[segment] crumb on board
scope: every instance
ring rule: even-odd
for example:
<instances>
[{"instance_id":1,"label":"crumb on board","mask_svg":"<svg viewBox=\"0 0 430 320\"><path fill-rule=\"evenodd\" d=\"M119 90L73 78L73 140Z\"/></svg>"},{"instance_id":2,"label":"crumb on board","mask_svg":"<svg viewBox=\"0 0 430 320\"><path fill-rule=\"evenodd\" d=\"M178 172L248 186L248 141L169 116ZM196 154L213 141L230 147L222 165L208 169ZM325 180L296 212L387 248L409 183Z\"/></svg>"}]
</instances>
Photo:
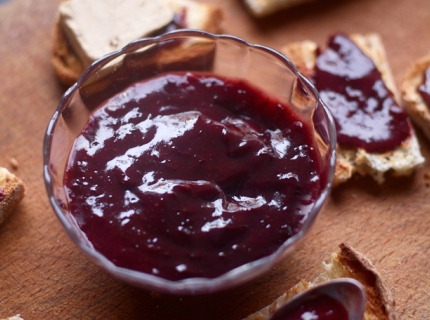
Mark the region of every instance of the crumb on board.
<instances>
[{"instance_id":1,"label":"crumb on board","mask_svg":"<svg viewBox=\"0 0 430 320\"><path fill-rule=\"evenodd\" d=\"M161 298L161 294L159 292L151 291L151 296L153 299L157 299Z\"/></svg>"},{"instance_id":2,"label":"crumb on board","mask_svg":"<svg viewBox=\"0 0 430 320\"><path fill-rule=\"evenodd\" d=\"M10 158L10 161L9 161L12 168L12 169L17 170L19 167L19 162L14 158Z\"/></svg>"},{"instance_id":3,"label":"crumb on board","mask_svg":"<svg viewBox=\"0 0 430 320\"><path fill-rule=\"evenodd\" d=\"M430 187L430 172L426 171L424 174L424 182L426 187Z\"/></svg>"}]
</instances>

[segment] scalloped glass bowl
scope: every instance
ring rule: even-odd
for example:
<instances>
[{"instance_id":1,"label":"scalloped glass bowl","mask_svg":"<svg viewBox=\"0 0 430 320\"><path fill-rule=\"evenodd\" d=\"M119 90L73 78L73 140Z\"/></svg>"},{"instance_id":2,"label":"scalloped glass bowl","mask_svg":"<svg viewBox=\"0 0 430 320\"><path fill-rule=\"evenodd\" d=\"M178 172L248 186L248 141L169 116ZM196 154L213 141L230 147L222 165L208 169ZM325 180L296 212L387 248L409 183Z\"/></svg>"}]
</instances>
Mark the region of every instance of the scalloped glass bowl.
<instances>
[{"instance_id":1,"label":"scalloped glass bowl","mask_svg":"<svg viewBox=\"0 0 430 320\"><path fill-rule=\"evenodd\" d=\"M196 294L213 292L230 288L246 282L267 272L295 249L297 244L309 230L329 193L334 172L336 136L333 120L310 81L301 75L290 61L284 56L270 48L250 44L234 36L218 35L192 30L180 30L157 37L138 40L129 44L121 50L103 57L89 66L77 82L64 94L47 128L44 143L44 178L49 200L59 220L76 245L95 263L118 279L143 288L173 294ZM87 122L92 110L90 106L98 103L92 97L109 98L133 83L168 71L197 71L208 72L227 77L242 78L280 100L291 105L302 118L312 126L324 169L320 178L324 185L322 192L311 209L301 231L282 244L276 252L264 258L248 263L215 278L191 278L178 281L172 281L148 274L118 267L96 251L79 228L68 209L67 199L63 185L63 178L69 155L75 139Z\"/></svg>"}]
</instances>

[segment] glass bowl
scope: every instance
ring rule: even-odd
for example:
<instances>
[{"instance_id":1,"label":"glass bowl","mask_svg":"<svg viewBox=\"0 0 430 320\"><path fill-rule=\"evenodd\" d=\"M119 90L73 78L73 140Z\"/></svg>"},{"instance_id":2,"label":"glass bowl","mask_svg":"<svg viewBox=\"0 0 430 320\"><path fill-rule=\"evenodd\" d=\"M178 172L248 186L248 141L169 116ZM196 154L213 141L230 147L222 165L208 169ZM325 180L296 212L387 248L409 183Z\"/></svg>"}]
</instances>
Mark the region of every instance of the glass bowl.
<instances>
[{"instance_id":1,"label":"glass bowl","mask_svg":"<svg viewBox=\"0 0 430 320\"><path fill-rule=\"evenodd\" d=\"M294 65L283 55L267 47L250 44L239 38L227 35L217 35L195 30L178 30L153 38L140 39L131 43L122 49L105 56L90 65L76 83L64 94L47 128L43 146L45 184L50 202L59 220L76 245L96 264L116 278L136 286L155 291L173 294L195 294L208 293L227 289L242 284L267 272L295 249L297 244L309 230L329 193L334 172L335 164L336 137L334 123L330 113L322 101L312 83L298 72ZM95 250L69 211L67 197L63 183L64 174L75 139L80 133L97 105L120 92L135 82L164 73L178 71L209 72L218 76L244 79L285 104L289 104L300 118L311 126L323 169L320 178L322 187L321 192L307 213L307 217L298 233L280 245L275 252L263 258L247 263L214 278L190 278L174 281L165 279L154 275L119 267Z\"/></svg>"}]
</instances>

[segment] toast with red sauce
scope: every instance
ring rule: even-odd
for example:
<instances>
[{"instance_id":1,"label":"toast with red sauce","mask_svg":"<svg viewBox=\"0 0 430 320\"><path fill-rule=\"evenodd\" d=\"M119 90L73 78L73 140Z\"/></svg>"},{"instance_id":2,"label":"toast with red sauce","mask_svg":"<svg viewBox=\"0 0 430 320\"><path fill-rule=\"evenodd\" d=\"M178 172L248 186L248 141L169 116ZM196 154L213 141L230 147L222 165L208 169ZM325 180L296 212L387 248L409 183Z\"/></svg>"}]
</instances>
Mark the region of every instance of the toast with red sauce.
<instances>
[{"instance_id":1,"label":"toast with red sauce","mask_svg":"<svg viewBox=\"0 0 430 320\"><path fill-rule=\"evenodd\" d=\"M414 130L411 125L409 137L393 150L381 152L368 152L362 148L345 148L337 145L337 158L335 174L333 185L335 186L350 179L355 173L372 176L378 183L382 183L384 180L385 173L389 171L398 176L409 176L414 170L418 166L424 162ZM372 33L368 34L351 34L347 37L358 46L364 54L368 56L381 74L384 83L387 89L391 91L396 101L400 100L399 93L396 88L393 76L390 69L382 42L378 34ZM312 78L316 64L318 45L312 41L304 41L288 44L280 50L294 63L301 73L308 77Z\"/></svg>"},{"instance_id":2,"label":"toast with red sauce","mask_svg":"<svg viewBox=\"0 0 430 320\"><path fill-rule=\"evenodd\" d=\"M365 309L364 320L396 320L395 305L393 297L389 289L383 280L380 274L373 264L363 255L347 244L342 243L340 246L340 252L331 254L331 262L327 263L323 262L323 272L310 282L303 280L290 289L269 305L258 311L248 316L245 320L266 320L279 308L294 296L316 285L333 279L342 278L352 278L360 282L365 289L367 299Z\"/></svg>"}]
</instances>

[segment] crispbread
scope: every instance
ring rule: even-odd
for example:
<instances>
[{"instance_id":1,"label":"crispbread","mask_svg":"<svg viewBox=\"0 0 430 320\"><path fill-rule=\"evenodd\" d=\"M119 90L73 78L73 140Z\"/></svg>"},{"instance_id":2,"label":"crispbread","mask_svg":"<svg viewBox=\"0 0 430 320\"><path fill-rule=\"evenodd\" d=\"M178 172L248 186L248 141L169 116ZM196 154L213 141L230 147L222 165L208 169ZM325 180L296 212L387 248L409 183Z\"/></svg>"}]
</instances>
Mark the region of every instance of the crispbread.
<instances>
[{"instance_id":1,"label":"crispbread","mask_svg":"<svg viewBox=\"0 0 430 320\"><path fill-rule=\"evenodd\" d=\"M252 14L257 17L261 17L266 16L277 11L291 7L308 2L316 1L314 0L245 0L245 4L249 9Z\"/></svg>"},{"instance_id":2,"label":"crispbread","mask_svg":"<svg viewBox=\"0 0 430 320\"><path fill-rule=\"evenodd\" d=\"M429 54L413 62L406 70L401 85L401 93L404 106L414 123L422 130L426 137L430 140L430 110L428 105L422 98L417 89L423 81L423 75L425 71L430 65L430 54Z\"/></svg>"},{"instance_id":3,"label":"crispbread","mask_svg":"<svg viewBox=\"0 0 430 320\"><path fill-rule=\"evenodd\" d=\"M324 271L311 282L303 280L290 289L269 305L258 311L248 316L245 320L266 320L280 307L297 294L316 285L333 279L342 278L352 278L360 282L365 288L367 300L365 309L364 320L392 320L396 319L395 306L394 300L389 289L382 279L380 274L374 266L365 256L343 242L340 246L340 252L331 254L331 263L323 263Z\"/></svg>"},{"instance_id":4,"label":"crispbread","mask_svg":"<svg viewBox=\"0 0 430 320\"><path fill-rule=\"evenodd\" d=\"M62 83L68 86L72 85L80 76L87 66L77 57L67 40L60 26L58 19L54 29L52 49L52 64L57 75ZM223 19L223 13L220 8L213 6L196 2L191 0L164 0L172 7L175 12L180 12L184 7L186 10L185 18L187 27L193 29L199 29L214 33L220 32L220 26Z\"/></svg>"},{"instance_id":5,"label":"crispbread","mask_svg":"<svg viewBox=\"0 0 430 320\"><path fill-rule=\"evenodd\" d=\"M0 188L1 192L0 201L0 225L6 220L15 209L20 202L24 196L25 192L25 186L23 182L17 177L13 174L9 172L6 168L0 167Z\"/></svg>"},{"instance_id":6,"label":"crispbread","mask_svg":"<svg viewBox=\"0 0 430 320\"><path fill-rule=\"evenodd\" d=\"M386 172L391 171L396 175L410 175L416 167L424 162L415 133L412 129L412 134L403 144L393 151L387 152L381 154L373 153L369 153L362 149L345 149L338 146L336 169L333 184L335 186L349 179L356 172L362 175L371 175L378 183L382 183ZM395 82L389 67L383 45L379 35L373 33L363 35L361 34L353 34L349 35L350 39L354 41L360 48L363 52L371 58L382 75L383 80L389 90L392 91L395 97L399 97L399 93L396 89ZM314 42L306 40L306 41L292 43L284 46L281 50L297 67L305 76L311 76L315 65L317 44Z\"/></svg>"}]
</instances>

